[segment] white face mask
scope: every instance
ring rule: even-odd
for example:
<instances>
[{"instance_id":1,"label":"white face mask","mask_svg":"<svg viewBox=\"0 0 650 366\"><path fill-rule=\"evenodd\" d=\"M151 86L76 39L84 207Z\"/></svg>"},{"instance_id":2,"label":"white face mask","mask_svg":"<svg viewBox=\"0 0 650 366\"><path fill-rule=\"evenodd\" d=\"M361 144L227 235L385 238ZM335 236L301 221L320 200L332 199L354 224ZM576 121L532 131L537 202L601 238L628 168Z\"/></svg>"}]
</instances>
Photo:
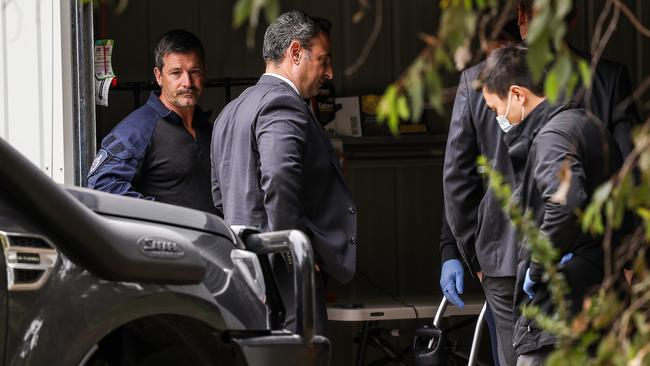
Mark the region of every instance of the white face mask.
<instances>
[{"instance_id":1,"label":"white face mask","mask_svg":"<svg viewBox=\"0 0 650 366\"><path fill-rule=\"evenodd\" d=\"M511 106L512 93L509 92L509 95L507 107L505 114L496 116L496 119L498 123L500 128L505 132L503 133L508 133L508 132L513 126L509 121L506 116L507 116L510 110Z\"/></svg>"}]
</instances>

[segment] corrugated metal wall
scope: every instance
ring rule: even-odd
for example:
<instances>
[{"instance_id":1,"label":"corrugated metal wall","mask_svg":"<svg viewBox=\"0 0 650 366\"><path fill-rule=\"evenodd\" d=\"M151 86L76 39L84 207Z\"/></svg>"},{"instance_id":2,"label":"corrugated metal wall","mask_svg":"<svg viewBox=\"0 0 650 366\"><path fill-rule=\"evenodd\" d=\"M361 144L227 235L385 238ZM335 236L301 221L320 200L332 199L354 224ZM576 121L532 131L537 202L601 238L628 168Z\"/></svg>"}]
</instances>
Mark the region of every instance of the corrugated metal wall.
<instances>
[{"instance_id":1,"label":"corrugated metal wall","mask_svg":"<svg viewBox=\"0 0 650 366\"><path fill-rule=\"evenodd\" d=\"M260 48L264 25L258 29L256 49L250 50L245 47L245 30L233 30L232 15L233 0L208 1L192 0L180 2L173 0L131 0L124 13L116 17L110 8L96 7L95 12L95 37L116 39L113 61L119 81L153 81L153 47L161 34L173 28L185 28L199 35L205 45L209 78L238 77L257 77L264 71ZM282 0L282 10L300 8L312 14L328 18L333 22L332 37L332 49L335 75L334 82L338 96L379 93L407 67L423 46L417 36L419 32L432 32L437 28L438 2L431 0L383 0L382 28L377 41L364 66L353 76L344 76L343 70L354 63L368 39L373 26L374 14L368 14L360 24L352 24L351 20L359 5L354 0L312 1ZM640 83L642 76L650 74L650 48L648 39L635 32L627 19L621 15L621 21L603 56L624 63L628 66L633 82ZM570 35L571 44L586 50L591 42L592 31L605 1L577 0L580 11L577 26ZM111 92L109 108L98 107L98 136L102 136L133 108L133 97L127 91ZM225 96L222 89L208 89L202 104L217 113L223 105ZM626 0L627 4L647 27L650 22L650 3L639 0ZM445 83L450 86L456 82L458 75L448 75Z\"/></svg>"}]
</instances>

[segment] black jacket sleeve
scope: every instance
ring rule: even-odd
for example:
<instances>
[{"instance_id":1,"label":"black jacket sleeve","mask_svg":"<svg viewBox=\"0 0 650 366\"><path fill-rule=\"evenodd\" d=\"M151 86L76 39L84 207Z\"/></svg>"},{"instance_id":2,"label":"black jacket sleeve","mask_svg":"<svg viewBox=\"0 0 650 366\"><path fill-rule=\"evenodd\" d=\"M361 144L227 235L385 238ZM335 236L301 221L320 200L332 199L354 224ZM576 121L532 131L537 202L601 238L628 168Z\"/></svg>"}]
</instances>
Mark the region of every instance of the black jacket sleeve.
<instances>
[{"instance_id":1,"label":"black jacket sleeve","mask_svg":"<svg viewBox=\"0 0 650 366\"><path fill-rule=\"evenodd\" d=\"M634 101L628 98L632 93L632 88L630 79L627 68L621 64L613 81L614 83L611 104L613 109L610 122L608 120L608 128L614 137L620 149L622 157L625 158L633 149L633 144L631 134L634 127L639 124L640 120Z\"/></svg>"},{"instance_id":2,"label":"black jacket sleeve","mask_svg":"<svg viewBox=\"0 0 650 366\"><path fill-rule=\"evenodd\" d=\"M533 164L534 184L541 195L543 207L543 215L540 227L542 232L563 255L573 250L573 245L581 231L577 221L576 210L583 207L588 202L588 195L585 186L586 174L577 148L578 144L573 137L561 131L548 130L539 133L533 145L534 157ZM536 282L540 282L543 272L540 264L532 258L530 278ZM561 171L567 166L567 172L562 175ZM568 178L562 179L563 175Z\"/></svg>"},{"instance_id":3,"label":"black jacket sleeve","mask_svg":"<svg viewBox=\"0 0 650 366\"><path fill-rule=\"evenodd\" d=\"M443 208L442 223L441 228L440 239L440 243L441 263L451 259L460 259L461 257L457 247L456 241L450 229L444 214L444 206Z\"/></svg>"},{"instance_id":4,"label":"black jacket sleeve","mask_svg":"<svg viewBox=\"0 0 650 366\"><path fill-rule=\"evenodd\" d=\"M445 214L449 229L458 243L459 252L473 273L481 270L476 254L475 243L475 232L477 224L478 207L485 192L483 186L482 180L476 168L476 160L479 154L475 127L472 120L471 107L472 97L476 97L476 92L471 87L465 72L462 73L453 108L444 162L443 181Z\"/></svg>"}]
</instances>

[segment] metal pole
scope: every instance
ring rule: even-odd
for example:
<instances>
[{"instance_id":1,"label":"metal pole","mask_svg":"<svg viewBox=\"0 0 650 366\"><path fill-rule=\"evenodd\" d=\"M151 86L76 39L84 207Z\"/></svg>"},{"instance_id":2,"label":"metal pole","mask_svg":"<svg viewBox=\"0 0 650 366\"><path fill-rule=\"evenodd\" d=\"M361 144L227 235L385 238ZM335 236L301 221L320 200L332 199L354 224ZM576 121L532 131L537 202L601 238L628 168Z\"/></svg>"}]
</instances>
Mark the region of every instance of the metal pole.
<instances>
[{"instance_id":1,"label":"metal pole","mask_svg":"<svg viewBox=\"0 0 650 366\"><path fill-rule=\"evenodd\" d=\"M93 31L93 15L91 2L83 2L79 0L71 0L70 5L71 27L72 75L72 95L74 148L73 152L74 166L74 185L81 186L86 186L86 175L96 151L95 99L94 94L94 65L93 54L94 50Z\"/></svg>"},{"instance_id":2,"label":"metal pole","mask_svg":"<svg viewBox=\"0 0 650 366\"><path fill-rule=\"evenodd\" d=\"M475 365L478 354L479 347L482 334L483 324L484 319L487 307L487 300L483 306L478 318L477 321L474 334L469 358L468 362L468 366L472 366Z\"/></svg>"}]
</instances>

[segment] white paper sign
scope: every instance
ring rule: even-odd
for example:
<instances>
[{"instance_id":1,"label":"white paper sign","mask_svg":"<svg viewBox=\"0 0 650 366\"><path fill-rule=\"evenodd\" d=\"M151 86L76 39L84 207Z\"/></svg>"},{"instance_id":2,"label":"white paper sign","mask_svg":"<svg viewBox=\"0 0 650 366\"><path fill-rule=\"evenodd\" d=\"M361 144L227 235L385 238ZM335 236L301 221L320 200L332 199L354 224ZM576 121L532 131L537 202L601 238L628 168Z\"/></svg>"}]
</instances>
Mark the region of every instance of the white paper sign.
<instances>
[{"instance_id":1,"label":"white paper sign","mask_svg":"<svg viewBox=\"0 0 650 366\"><path fill-rule=\"evenodd\" d=\"M115 77L112 67L112 63L111 59L114 41L109 39L104 40L95 40L94 57L95 91L95 100L97 105L108 106L108 96L110 86L112 81Z\"/></svg>"}]
</instances>

